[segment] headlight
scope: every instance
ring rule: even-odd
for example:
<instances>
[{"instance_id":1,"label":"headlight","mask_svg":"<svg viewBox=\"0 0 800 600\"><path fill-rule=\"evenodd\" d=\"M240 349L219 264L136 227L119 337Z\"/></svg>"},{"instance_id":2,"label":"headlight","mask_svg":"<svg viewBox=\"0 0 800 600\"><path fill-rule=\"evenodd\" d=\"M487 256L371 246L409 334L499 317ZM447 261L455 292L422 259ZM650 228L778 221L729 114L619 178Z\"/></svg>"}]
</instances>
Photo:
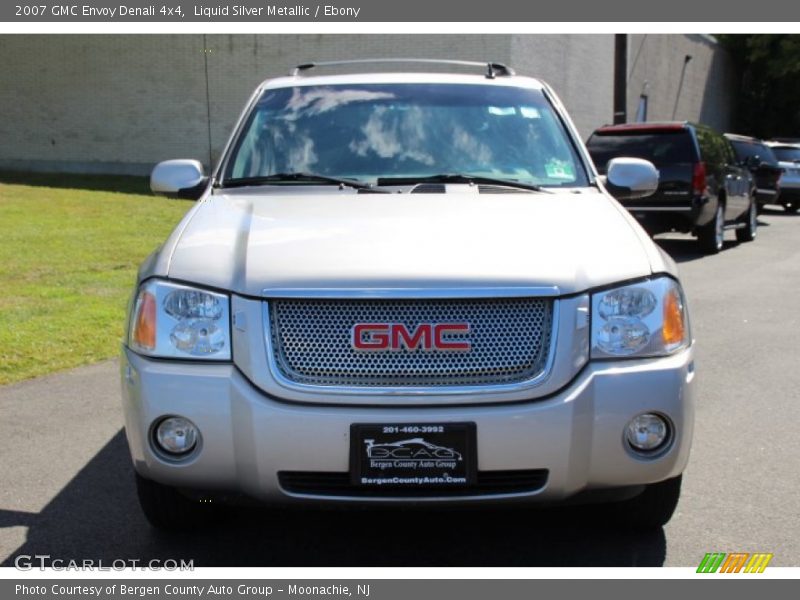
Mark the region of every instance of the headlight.
<instances>
[{"instance_id":1,"label":"headlight","mask_svg":"<svg viewBox=\"0 0 800 600\"><path fill-rule=\"evenodd\" d=\"M186 286L154 280L145 283L139 288L130 323L129 344L134 351L157 357L218 360L230 360L231 354L229 308L229 299L226 295Z\"/></svg>"},{"instance_id":2,"label":"headlight","mask_svg":"<svg viewBox=\"0 0 800 600\"><path fill-rule=\"evenodd\" d=\"M678 283L666 276L597 293L592 296L592 358L630 357L635 358L667 355L687 346L690 341L688 319L682 291Z\"/></svg>"}]
</instances>

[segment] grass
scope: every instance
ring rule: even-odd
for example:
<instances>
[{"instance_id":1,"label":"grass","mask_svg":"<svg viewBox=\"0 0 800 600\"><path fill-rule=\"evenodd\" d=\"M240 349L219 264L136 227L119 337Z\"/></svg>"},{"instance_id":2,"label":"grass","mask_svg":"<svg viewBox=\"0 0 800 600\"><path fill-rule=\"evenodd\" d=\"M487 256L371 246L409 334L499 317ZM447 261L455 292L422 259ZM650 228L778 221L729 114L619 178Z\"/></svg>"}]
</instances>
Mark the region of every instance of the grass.
<instances>
[{"instance_id":1,"label":"grass","mask_svg":"<svg viewBox=\"0 0 800 600\"><path fill-rule=\"evenodd\" d=\"M127 301L135 282L135 274L141 261L161 243L191 205L187 202L164 199L149 195L145 178L0 173L0 385L113 357L118 353Z\"/></svg>"}]
</instances>

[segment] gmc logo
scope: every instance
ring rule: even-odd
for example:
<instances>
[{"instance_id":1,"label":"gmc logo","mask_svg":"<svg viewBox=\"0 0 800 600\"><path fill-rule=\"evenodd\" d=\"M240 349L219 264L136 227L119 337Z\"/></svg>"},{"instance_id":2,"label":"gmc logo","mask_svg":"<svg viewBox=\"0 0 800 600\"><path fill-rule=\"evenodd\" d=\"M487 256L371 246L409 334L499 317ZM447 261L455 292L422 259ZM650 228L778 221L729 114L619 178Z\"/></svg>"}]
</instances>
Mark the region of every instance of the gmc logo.
<instances>
[{"instance_id":1,"label":"gmc logo","mask_svg":"<svg viewBox=\"0 0 800 600\"><path fill-rule=\"evenodd\" d=\"M470 323L453 323L421 324L411 330L401 323L359 323L352 328L352 345L355 350L362 351L399 351L403 350L414 351L418 350L429 351L446 351L467 352L471 350L471 342L467 340L449 340L444 337L448 335L463 335L470 332Z\"/></svg>"}]
</instances>

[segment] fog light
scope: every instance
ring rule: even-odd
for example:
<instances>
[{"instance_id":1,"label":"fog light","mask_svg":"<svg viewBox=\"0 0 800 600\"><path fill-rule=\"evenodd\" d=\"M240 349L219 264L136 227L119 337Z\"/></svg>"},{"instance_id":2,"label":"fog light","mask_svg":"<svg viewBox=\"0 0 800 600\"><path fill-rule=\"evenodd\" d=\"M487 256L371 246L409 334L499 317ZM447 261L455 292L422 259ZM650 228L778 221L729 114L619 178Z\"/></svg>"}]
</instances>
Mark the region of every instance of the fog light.
<instances>
[{"instance_id":1,"label":"fog light","mask_svg":"<svg viewBox=\"0 0 800 600\"><path fill-rule=\"evenodd\" d=\"M198 434L196 426L190 421L182 417L169 417L160 422L156 429L156 441L159 448L167 453L174 455L182 455L188 453L196 446Z\"/></svg>"},{"instance_id":2,"label":"fog light","mask_svg":"<svg viewBox=\"0 0 800 600\"><path fill-rule=\"evenodd\" d=\"M630 421L626 429L626 439L633 449L643 452L651 452L659 448L665 444L670 433L669 426L666 420L658 414L646 413L637 416Z\"/></svg>"}]
</instances>

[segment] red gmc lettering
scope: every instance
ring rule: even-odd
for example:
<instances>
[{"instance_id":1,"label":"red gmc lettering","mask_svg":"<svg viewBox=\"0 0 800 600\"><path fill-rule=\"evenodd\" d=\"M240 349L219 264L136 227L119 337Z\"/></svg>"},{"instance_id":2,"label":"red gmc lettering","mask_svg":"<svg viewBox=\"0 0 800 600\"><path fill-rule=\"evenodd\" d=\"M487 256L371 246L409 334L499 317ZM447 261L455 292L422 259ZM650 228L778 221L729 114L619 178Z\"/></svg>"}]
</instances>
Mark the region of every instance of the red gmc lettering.
<instances>
[{"instance_id":1,"label":"red gmc lettering","mask_svg":"<svg viewBox=\"0 0 800 600\"><path fill-rule=\"evenodd\" d=\"M437 324L434 328L434 335L436 348L443 350L468 351L471 349L471 342L468 340L454 341L444 341L443 336L448 333L451 334L467 334L470 330L469 324L448 323L450 324Z\"/></svg>"},{"instance_id":2,"label":"red gmc lettering","mask_svg":"<svg viewBox=\"0 0 800 600\"><path fill-rule=\"evenodd\" d=\"M360 350L384 350L389 348L389 337L388 330L389 326L386 324L356 324L353 330L353 348Z\"/></svg>"},{"instance_id":3,"label":"red gmc lettering","mask_svg":"<svg viewBox=\"0 0 800 600\"><path fill-rule=\"evenodd\" d=\"M469 351L472 343L468 340L447 341L445 335L463 335L469 333L470 327L468 323L421 324L414 328L410 329L401 323L363 323L355 325L353 329L352 344L356 350L376 351L387 350L397 351L402 350L414 351L420 349L427 351L441 350L446 351Z\"/></svg>"},{"instance_id":4,"label":"red gmc lettering","mask_svg":"<svg viewBox=\"0 0 800 600\"><path fill-rule=\"evenodd\" d=\"M424 351L433 349L431 331L432 327L428 324L423 324L419 325L413 334L402 324L390 324L392 336L391 337L391 349L398 350L405 348L409 350L415 350L421 347Z\"/></svg>"}]
</instances>

